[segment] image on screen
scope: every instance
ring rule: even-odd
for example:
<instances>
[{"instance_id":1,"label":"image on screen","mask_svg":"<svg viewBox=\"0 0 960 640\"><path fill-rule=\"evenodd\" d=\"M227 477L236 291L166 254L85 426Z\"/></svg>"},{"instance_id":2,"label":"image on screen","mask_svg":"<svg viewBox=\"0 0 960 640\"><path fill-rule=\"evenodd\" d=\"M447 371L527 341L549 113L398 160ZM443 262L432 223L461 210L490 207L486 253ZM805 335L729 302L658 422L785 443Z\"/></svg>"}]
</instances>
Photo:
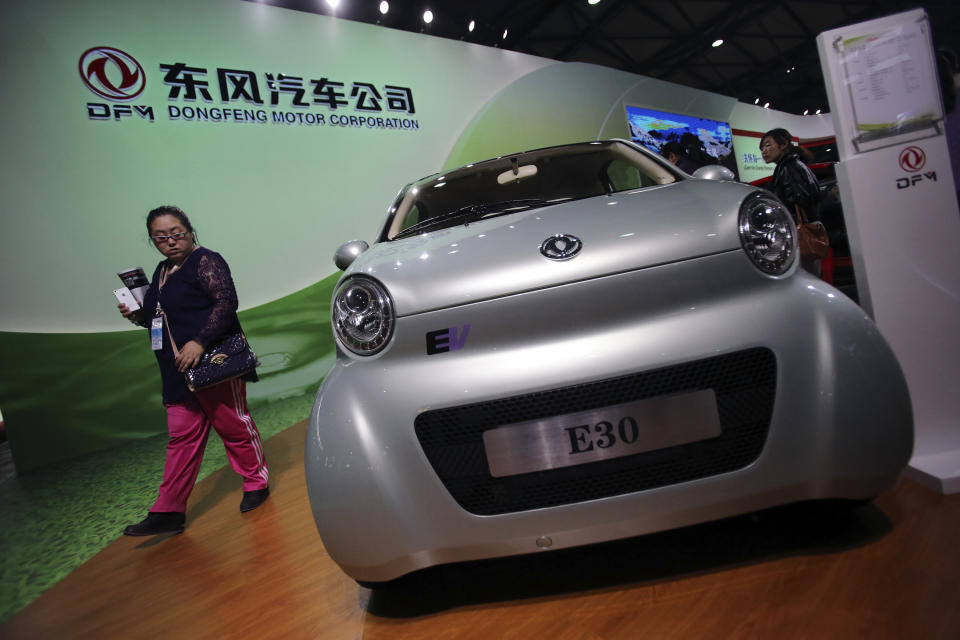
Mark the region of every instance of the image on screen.
<instances>
[{"instance_id":1,"label":"image on screen","mask_svg":"<svg viewBox=\"0 0 960 640\"><path fill-rule=\"evenodd\" d=\"M730 125L725 122L627 105L626 112L632 140L645 146L658 153L664 144L671 141L676 141L684 147L689 158L699 165L712 164L721 164L736 171L736 164L733 152L732 131Z\"/></svg>"}]
</instances>

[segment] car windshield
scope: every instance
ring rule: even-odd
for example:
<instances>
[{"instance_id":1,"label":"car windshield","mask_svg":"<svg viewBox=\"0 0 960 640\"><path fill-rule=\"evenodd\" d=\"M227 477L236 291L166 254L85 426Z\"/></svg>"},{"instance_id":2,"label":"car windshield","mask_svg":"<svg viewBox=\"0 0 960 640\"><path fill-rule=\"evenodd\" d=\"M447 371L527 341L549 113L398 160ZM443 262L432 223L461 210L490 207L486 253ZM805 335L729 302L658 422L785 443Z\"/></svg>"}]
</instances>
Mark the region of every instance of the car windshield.
<instances>
[{"instance_id":1,"label":"car windshield","mask_svg":"<svg viewBox=\"0 0 960 640\"><path fill-rule=\"evenodd\" d=\"M495 216L504 215L563 202L670 183L679 179L679 174L657 156L620 141L608 141L549 148L507 156L478 163L426 178L407 186L398 196L380 240L394 240Z\"/></svg>"}]
</instances>

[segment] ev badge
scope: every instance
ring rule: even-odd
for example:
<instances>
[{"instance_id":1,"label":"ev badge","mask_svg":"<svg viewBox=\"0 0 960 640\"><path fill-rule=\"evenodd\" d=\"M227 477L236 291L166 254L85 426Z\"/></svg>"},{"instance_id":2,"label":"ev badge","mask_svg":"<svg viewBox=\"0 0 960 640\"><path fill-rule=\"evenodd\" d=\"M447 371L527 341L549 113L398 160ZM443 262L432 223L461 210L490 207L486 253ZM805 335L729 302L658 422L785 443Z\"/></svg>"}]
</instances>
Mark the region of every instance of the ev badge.
<instances>
[{"instance_id":1,"label":"ev badge","mask_svg":"<svg viewBox=\"0 0 960 640\"><path fill-rule=\"evenodd\" d=\"M540 246L540 253L551 260L565 260L570 259L577 255L582 247L582 242L577 237L566 234L557 234L544 240Z\"/></svg>"}]
</instances>

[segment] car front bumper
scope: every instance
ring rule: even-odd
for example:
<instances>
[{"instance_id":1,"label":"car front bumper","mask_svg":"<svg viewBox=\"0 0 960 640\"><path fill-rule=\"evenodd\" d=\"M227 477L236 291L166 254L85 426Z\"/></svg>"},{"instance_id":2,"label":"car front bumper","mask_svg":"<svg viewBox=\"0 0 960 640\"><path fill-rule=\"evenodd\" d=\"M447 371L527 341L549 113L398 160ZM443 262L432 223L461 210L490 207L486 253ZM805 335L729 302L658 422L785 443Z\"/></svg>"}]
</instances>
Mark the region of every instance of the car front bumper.
<instances>
[{"instance_id":1,"label":"car front bumper","mask_svg":"<svg viewBox=\"0 0 960 640\"><path fill-rule=\"evenodd\" d=\"M679 527L800 500L822 498L870 498L892 485L912 452L912 414L905 381L891 350L862 310L830 286L801 272L780 280L760 275L739 251L720 254L399 318L394 343L379 356L363 359L342 355L319 391L309 421L305 458L308 491L317 526L327 551L349 576L362 581L383 582L431 565L583 545ZM758 447L735 464L723 466L738 447L712 454L721 464L702 473L605 490L597 498L588 490L570 503L555 495L544 502L524 502L524 491L538 492L558 483L596 485L595 471L611 464L606 461L524 475L534 479L533 486L517 486L518 477L491 480L484 491L494 496L492 508L469 502L470 486L458 494L453 484L471 481L440 472L484 464L480 425L469 442L447 441L444 463L424 443L424 416L453 409L469 432L472 407L489 407L506 400L542 399L547 409L574 388L591 390L604 381L671 372L702 363L724 363L743 354L768 353L773 371L770 406ZM433 331L471 325L462 349L426 355L425 337ZM496 504L503 492L521 498L514 506ZM656 455L618 459L647 465L657 461ZM686 448L677 454L683 468Z\"/></svg>"}]
</instances>

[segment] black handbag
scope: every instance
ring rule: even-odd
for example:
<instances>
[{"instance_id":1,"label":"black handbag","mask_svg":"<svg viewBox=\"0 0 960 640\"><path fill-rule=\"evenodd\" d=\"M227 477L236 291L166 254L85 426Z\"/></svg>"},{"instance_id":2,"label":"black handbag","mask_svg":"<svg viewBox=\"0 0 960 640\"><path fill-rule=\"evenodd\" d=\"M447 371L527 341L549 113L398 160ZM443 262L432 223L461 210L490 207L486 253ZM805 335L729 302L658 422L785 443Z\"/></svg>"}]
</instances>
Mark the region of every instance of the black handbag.
<instances>
[{"instance_id":1,"label":"black handbag","mask_svg":"<svg viewBox=\"0 0 960 640\"><path fill-rule=\"evenodd\" d=\"M188 388L192 391L212 386L231 379L243 376L253 371L260 364L256 355L250 347L242 331L228 335L207 347L197 365L184 372ZM175 357L179 357L179 351L170 331L169 322L167 322L168 333Z\"/></svg>"},{"instance_id":2,"label":"black handbag","mask_svg":"<svg viewBox=\"0 0 960 640\"><path fill-rule=\"evenodd\" d=\"M207 347L198 364L185 372L188 387L191 391L215 385L221 382L245 375L253 370L260 364L255 353L251 349L243 333L238 332L227 336L221 340Z\"/></svg>"}]
</instances>

